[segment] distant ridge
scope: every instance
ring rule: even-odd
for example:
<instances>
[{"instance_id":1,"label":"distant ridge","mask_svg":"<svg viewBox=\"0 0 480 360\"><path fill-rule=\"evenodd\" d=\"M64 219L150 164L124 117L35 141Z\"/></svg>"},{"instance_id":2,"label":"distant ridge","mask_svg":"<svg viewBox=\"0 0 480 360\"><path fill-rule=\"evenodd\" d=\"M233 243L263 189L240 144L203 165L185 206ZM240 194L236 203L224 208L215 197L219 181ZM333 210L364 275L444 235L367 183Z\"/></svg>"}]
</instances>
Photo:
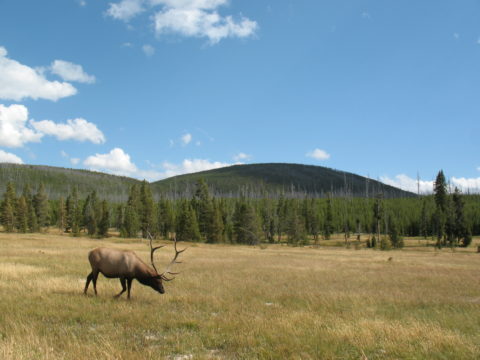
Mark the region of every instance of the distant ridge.
<instances>
[{"instance_id":1,"label":"distant ridge","mask_svg":"<svg viewBox=\"0 0 480 360\"><path fill-rule=\"evenodd\" d=\"M79 169L71 169L58 167L38 165L24 165L5 163L0 163L0 194L4 193L6 185L9 181L14 182L17 192L20 193L25 185L29 184L33 189L42 183L45 185L46 191L50 199L56 199L68 196L73 187L77 187L81 198L95 189L101 198L116 202L125 201L128 197L129 188L134 184L140 184L140 181L132 178Z\"/></svg>"},{"instance_id":2,"label":"distant ridge","mask_svg":"<svg viewBox=\"0 0 480 360\"><path fill-rule=\"evenodd\" d=\"M387 198L400 197L411 197L415 194L354 174L319 166L279 163L268 163L264 164L254 164L238 165L190 174L181 175L151 183L152 193L157 200L160 196L175 197L189 197L194 194L196 184L200 178L205 179L212 193L217 196L235 197L240 196L254 197L271 196L308 196L323 197L330 193L334 196L372 197L381 192ZM4 193L8 181L13 181L19 194L27 183L35 190L40 183L44 184L49 198L56 199L68 196L74 186L78 188L80 197L84 197L93 190L97 191L99 197L114 202L124 201L128 198L129 188L134 184L140 184L141 180L86 170L37 165L25 165L0 163L0 195Z\"/></svg>"},{"instance_id":3,"label":"distant ridge","mask_svg":"<svg viewBox=\"0 0 480 360\"><path fill-rule=\"evenodd\" d=\"M151 183L155 192L174 194L191 194L194 190L196 182L201 178L205 179L213 193L219 196L254 196L277 195L281 194L297 196L305 195L323 197L330 193L335 196L371 197L381 193L386 197L411 197L415 194L382 183L378 181L351 173L319 166L284 163L262 163L258 164L235 165L227 167L190 174L181 175Z\"/></svg>"}]
</instances>

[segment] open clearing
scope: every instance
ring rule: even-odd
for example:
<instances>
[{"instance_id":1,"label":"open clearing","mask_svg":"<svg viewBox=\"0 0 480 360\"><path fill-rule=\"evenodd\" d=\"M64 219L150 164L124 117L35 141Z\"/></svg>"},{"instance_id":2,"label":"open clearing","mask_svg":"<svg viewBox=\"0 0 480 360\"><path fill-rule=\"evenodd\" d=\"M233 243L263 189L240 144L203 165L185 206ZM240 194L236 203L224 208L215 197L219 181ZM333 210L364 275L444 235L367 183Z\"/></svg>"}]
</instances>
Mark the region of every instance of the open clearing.
<instances>
[{"instance_id":1,"label":"open clearing","mask_svg":"<svg viewBox=\"0 0 480 360\"><path fill-rule=\"evenodd\" d=\"M134 250L148 263L149 249L146 242L113 238L102 240L43 234L0 234L0 359L282 359L480 359L480 255L471 248L466 251L436 250L424 247L399 251L354 250L336 247L298 248L277 245L257 247L188 244L177 279L165 285L166 295L161 295L134 281L131 301L111 297L121 289L119 280L98 277L99 296L95 298L91 287L88 297L81 294L90 269L86 255L90 249L99 246L109 246ZM172 246L158 251L156 262L160 268L172 258Z\"/></svg>"}]
</instances>

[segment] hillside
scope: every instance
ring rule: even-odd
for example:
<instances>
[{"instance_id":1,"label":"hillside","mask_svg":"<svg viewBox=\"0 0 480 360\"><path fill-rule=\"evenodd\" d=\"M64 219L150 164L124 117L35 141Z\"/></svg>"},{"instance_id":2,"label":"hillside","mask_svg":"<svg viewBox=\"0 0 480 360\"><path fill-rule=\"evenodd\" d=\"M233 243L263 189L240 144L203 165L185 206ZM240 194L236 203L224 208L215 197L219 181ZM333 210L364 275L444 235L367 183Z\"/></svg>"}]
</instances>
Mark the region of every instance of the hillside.
<instances>
[{"instance_id":1,"label":"hillside","mask_svg":"<svg viewBox=\"0 0 480 360\"><path fill-rule=\"evenodd\" d=\"M386 197L409 197L413 194L358 175L318 166L291 164L271 163L269 164L259 164L239 165L191 174L178 176L151 183L152 191L155 198L159 198L162 194L171 197L191 196L195 190L195 185L200 178L205 179L212 193L219 196L236 196L243 195L251 197L267 196L277 196L282 193L288 196L309 194L314 196L323 197L329 192L336 196L342 196L347 193L357 197L372 196L382 191ZM71 169L47 166L10 164L0 163L0 194L4 193L7 182L12 181L16 184L17 191L21 191L25 184L30 184L34 189L40 182L44 184L50 199L56 199L62 196L67 196L75 185L78 189L82 198L95 189L100 197L114 202L127 200L130 186L141 182L136 179L85 170Z\"/></svg>"},{"instance_id":2,"label":"hillside","mask_svg":"<svg viewBox=\"0 0 480 360\"><path fill-rule=\"evenodd\" d=\"M357 197L373 196L379 192L384 193L385 197L410 197L415 195L399 189L355 174L318 166L280 163L267 163L263 164L236 165L228 167L191 174L182 175L151 183L155 193L188 194L193 193L196 182L201 178L205 179L214 194L224 196L235 196L239 195L252 196L275 195L282 193L289 195L298 195L309 194L314 196L323 197L329 192L337 196L342 196L347 193Z\"/></svg>"},{"instance_id":3,"label":"hillside","mask_svg":"<svg viewBox=\"0 0 480 360\"><path fill-rule=\"evenodd\" d=\"M80 196L83 197L95 189L101 197L110 201L125 201L128 197L128 192L131 185L140 183L138 180L130 178L85 170L71 169L57 167L33 165L23 165L0 163L0 194L4 193L6 185L9 181L14 182L18 193L23 190L24 185L28 184L34 189L41 183L45 184L46 191L50 199L56 199L62 196L66 197L74 186L77 186Z\"/></svg>"}]
</instances>

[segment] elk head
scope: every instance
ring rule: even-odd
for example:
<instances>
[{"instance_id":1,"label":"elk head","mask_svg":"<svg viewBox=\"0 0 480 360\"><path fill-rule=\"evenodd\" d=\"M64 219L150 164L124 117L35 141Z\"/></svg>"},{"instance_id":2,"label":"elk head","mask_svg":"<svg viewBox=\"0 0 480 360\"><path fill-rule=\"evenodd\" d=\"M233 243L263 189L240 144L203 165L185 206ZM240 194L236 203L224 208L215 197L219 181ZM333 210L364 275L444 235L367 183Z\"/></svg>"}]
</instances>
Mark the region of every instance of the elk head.
<instances>
[{"instance_id":1,"label":"elk head","mask_svg":"<svg viewBox=\"0 0 480 360\"><path fill-rule=\"evenodd\" d=\"M159 249L165 246L165 245L154 247L152 243L153 239L149 232L151 255L150 253L151 264L156 273L156 275L147 280L147 285L148 285L161 294L164 294L165 291L163 285L163 281L170 281L174 279L178 272L172 272L171 269L173 265L182 263L180 261L176 261L179 255L187 249L177 250L177 241L175 236L174 241L174 246L175 254L173 259L167 266L164 272L163 271L160 275L154 263L154 252Z\"/></svg>"}]
</instances>

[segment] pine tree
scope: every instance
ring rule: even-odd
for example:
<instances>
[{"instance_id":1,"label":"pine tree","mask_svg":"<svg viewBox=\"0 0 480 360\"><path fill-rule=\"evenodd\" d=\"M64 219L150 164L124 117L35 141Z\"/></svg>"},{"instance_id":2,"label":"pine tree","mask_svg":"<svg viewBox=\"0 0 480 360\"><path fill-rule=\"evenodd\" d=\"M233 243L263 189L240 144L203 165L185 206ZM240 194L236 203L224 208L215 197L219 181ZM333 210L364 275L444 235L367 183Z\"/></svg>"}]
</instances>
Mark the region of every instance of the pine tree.
<instances>
[{"instance_id":1,"label":"pine tree","mask_svg":"<svg viewBox=\"0 0 480 360\"><path fill-rule=\"evenodd\" d=\"M98 229L98 221L100 220L99 201L96 194L96 191L94 191L88 195L86 199L84 204L82 213L83 217L83 223L85 226L89 235L94 237L97 233Z\"/></svg>"},{"instance_id":2,"label":"pine tree","mask_svg":"<svg viewBox=\"0 0 480 360\"><path fill-rule=\"evenodd\" d=\"M41 228L49 225L48 222L48 216L49 210L48 201L48 197L46 193L44 184L42 183L39 188L37 192L33 198L33 204L37 218L38 226Z\"/></svg>"},{"instance_id":3,"label":"pine tree","mask_svg":"<svg viewBox=\"0 0 480 360\"><path fill-rule=\"evenodd\" d=\"M445 244L445 240L446 234L445 230L447 219L447 203L448 199L447 186L444 174L442 170L440 170L436 178L434 185L434 197L436 206L435 215L434 213L436 231L437 237L437 247L440 248Z\"/></svg>"},{"instance_id":4,"label":"pine tree","mask_svg":"<svg viewBox=\"0 0 480 360\"><path fill-rule=\"evenodd\" d=\"M461 193L458 188L456 188L452 197L454 212L454 235L456 239L457 244L463 247L468 247L472 240L471 232L466 222L464 212L464 208L465 204Z\"/></svg>"},{"instance_id":5,"label":"pine tree","mask_svg":"<svg viewBox=\"0 0 480 360\"><path fill-rule=\"evenodd\" d=\"M123 204L119 204L116 208L115 219L115 228L119 231L121 231L124 221L124 214L125 210Z\"/></svg>"},{"instance_id":6,"label":"pine tree","mask_svg":"<svg viewBox=\"0 0 480 360\"><path fill-rule=\"evenodd\" d=\"M174 231L175 225L175 215L173 207L171 201L163 198L159 202L157 207L158 209L158 220L157 218L158 233L165 238L169 238L169 233Z\"/></svg>"},{"instance_id":7,"label":"pine tree","mask_svg":"<svg viewBox=\"0 0 480 360\"><path fill-rule=\"evenodd\" d=\"M60 229L64 230L66 225L67 217L66 210L66 206L65 201L63 197L60 197L59 201L58 202L58 211L57 209L58 215L57 225Z\"/></svg>"},{"instance_id":8,"label":"pine tree","mask_svg":"<svg viewBox=\"0 0 480 360\"><path fill-rule=\"evenodd\" d=\"M140 229L140 225L137 213L133 204L127 204L125 209L124 220L121 231L121 237L132 238L137 237Z\"/></svg>"},{"instance_id":9,"label":"pine tree","mask_svg":"<svg viewBox=\"0 0 480 360\"><path fill-rule=\"evenodd\" d=\"M2 203L2 224L6 232L13 232L15 228L16 222L15 210L17 201L16 196L15 187L13 183L9 182L7 185L6 191L4 194L4 199Z\"/></svg>"},{"instance_id":10,"label":"pine tree","mask_svg":"<svg viewBox=\"0 0 480 360\"><path fill-rule=\"evenodd\" d=\"M427 239L429 233L428 228L428 223L427 206L427 202L425 198L424 198L422 202L421 216L420 223L420 234L425 238L423 239Z\"/></svg>"},{"instance_id":11,"label":"pine tree","mask_svg":"<svg viewBox=\"0 0 480 360\"><path fill-rule=\"evenodd\" d=\"M404 242L402 237L400 236L397 223L397 220L391 217L390 216L389 227L389 238L391 243L394 248L403 248L404 246Z\"/></svg>"},{"instance_id":12,"label":"pine tree","mask_svg":"<svg viewBox=\"0 0 480 360\"><path fill-rule=\"evenodd\" d=\"M155 211L153 197L151 192L150 185L144 180L140 188L140 209L139 213L140 217L140 226L142 233L142 238L148 238L150 234L154 236L156 232L155 219Z\"/></svg>"},{"instance_id":13,"label":"pine tree","mask_svg":"<svg viewBox=\"0 0 480 360\"><path fill-rule=\"evenodd\" d=\"M110 220L110 214L107 201L103 200L101 204L101 214L100 221L98 225L98 236L101 237L106 237L108 236L108 232Z\"/></svg>"},{"instance_id":14,"label":"pine tree","mask_svg":"<svg viewBox=\"0 0 480 360\"><path fill-rule=\"evenodd\" d=\"M74 236L80 236L81 218L82 216L78 196L78 191L77 187L73 187L71 194L67 197L66 206L66 226L65 231L67 232L71 231Z\"/></svg>"},{"instance_id":15,"label":"pine tree","mask_svg":"<svg viewBox=\"0 0 480 360\"><path fill-rule=\"evenodd\" d=\"M289 208L287 224L287 229L288 243L292 245L298 245L307 243L304 218L302 218L298 202L297 200L290 200L288 208Z\"/></svg>"},{"instance_id":16,"label":"pine tree","mask_svg":"<svg viewBox=\"0 0 480 360\"><path fill-rule=\"evenodd\" d=\"M207 238L207 243L220 243L224 242L224 227L222 219L222 216L219 204L213 199L212 201L213 211L212 223L209 227L209 231L210 233Z\"/></svg>"},{"instance_id":17,"label":"pine tree","mask_svg":"<svg viewBox=\"0 0 480 360\"><path fill-rule=\"evenodd\" d=\"M333 218L332 203L331 194L329 194L328 199L327 197L326 204L325 217L323 229L324 230L323 235L325 239L325 240L329 240L331 235L333 231Z\"/></svg>"},{"instance_id":18,"label":"pine tree","mask_svg":"<svg viewBox=\"0 0 480 360\"><path fill-rule=\"evenodd\" d=\"M21 196L17 202L16 217L16 225L18 229L18 231L22 233L26 233L28 230L28 212L27 203L24 196Z\"/></svg>"},{"instance_id":19,"label":"pine tree","mask_svg":"<svg viewBox=\"0 0 480 360\"><path fill-rule=\"evenodd\" d=\"M278 239L277 241L280 243L282 239L282 236L285 230L287 218L287 202L285 198L283 192L277 203L276 216L277 220L276 224L277 226L276 231Z\"/></svg>"},{"instance_id":20,"label":"pine tree","mask_svg":"<svg viewBox=\"0 0 480 360\"><path fill-rule=\"evenodd\" d=\"M25 199L27 208L27 215L28 231L31 232L35 232L39 231L38 223L36 214L33 203L33 197L30 186L28 184L24 186L24 187L22 195Z\"/></svg>"},{"instance_id":21,"label":"pine tree","mask_svg":"<svg viewBox=\"0 0 480 360\"><path fill-rule=\"evenodd\" d=\"M192 202L192 205L197 215L197 217L200 233L204 241L213 242L210 238L218 236L214 232L212 227L213 223L214 212L212 200L209 193L208 187L204 179L200 179L197 183L196 187L195 196Z\"/></svg>"},{"instance_id":22,"label":"pine tree","mask_svg":"<svg viewBox=\"0 0 480 360\"><path fill-rule=\"evenodd\" d=\"M179 241L188 241L197 242L201 240L201 236L195 212L190 202L186 200L182 200L181 205L180 203L179 213L177 217L176 226L175 233L176 231L176 239Z\"/></svg>"},{"instance_id":23,"label":"pine tree","mask_svg":"<svg viewBox=\"0 0 480 360\"><path fill-rule=\"evenodd\" d=\"M373 212L375 224L376 233L377 235L376 240L381 242L380 243L381 245L382 240L380 236L381 230L381 221L383 217L382 215L384 211L383 200L382 202L383 196L384 195L380 193L376 196L375 201L373 207ZM377 242L374 243L377 244Z\"/></svg>"},{"instance_id":24,"label":"pine tree","mask_svg":"<svg viewBox=\"0 0 480 360\"><path fill-rule=\"evenodd\" d=\"M132 185L130 189L129 196L125 210L124 216L124 220L121 231L121 236L130 238L137 237L141 226L140 221L139 215L141 210L140 194L138 189L136 185Z\"/></svg>"},{"instance_id":25,"label":"pine tree","mask_svg":"<svg viewBox=\"0 0 480 360\"><path fill-rule=\"evenodd\" d=\"M260 242L259 236L260 230L258 219L256 214L252 206L244 199L240 199L237 203L233 217L234 235L234 242L244 244L254 245Z\"/></svg>"}]
</instances>

